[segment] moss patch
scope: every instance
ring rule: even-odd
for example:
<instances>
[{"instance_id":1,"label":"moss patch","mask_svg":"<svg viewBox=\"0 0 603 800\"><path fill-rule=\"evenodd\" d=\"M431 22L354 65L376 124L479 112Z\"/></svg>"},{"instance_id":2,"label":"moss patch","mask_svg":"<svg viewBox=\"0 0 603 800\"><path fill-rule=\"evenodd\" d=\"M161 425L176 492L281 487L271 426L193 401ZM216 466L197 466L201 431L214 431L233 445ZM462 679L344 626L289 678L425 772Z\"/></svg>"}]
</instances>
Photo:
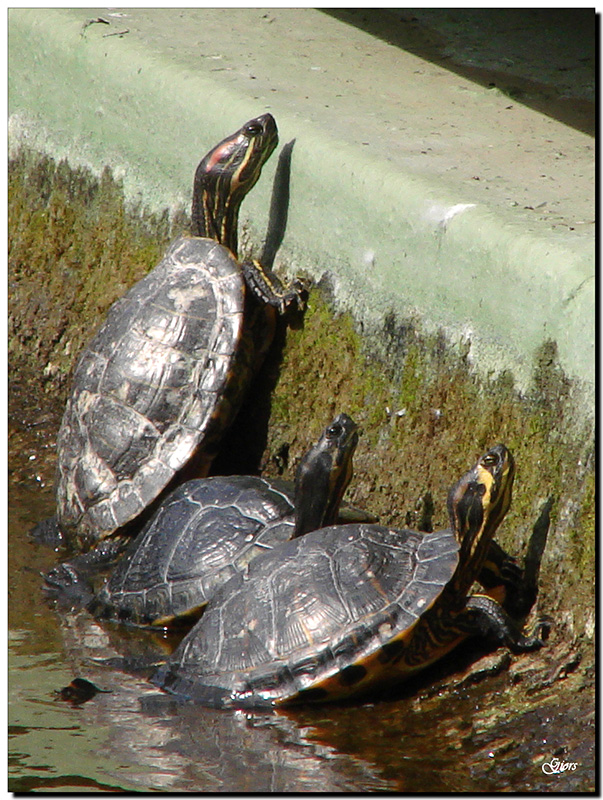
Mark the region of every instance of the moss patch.
<instances>
[{"instance_id":1,"label":"moss patch","mask_svg":"<svg viewBox=\"0 0 603 800\"><path fill-rule=\"evenodd\" d=\"M121 186L107 169L98 179L87 169L73 169L64 161L57 164L47 156L22 150L9 164L9 353L12 362L28 362L37 369L44 390L55 390L64 383L76 356L89 339L112 303L157 263L170 236L170 225L166 214L161 218L125 210Z\"/></svg>"}]
</instances>

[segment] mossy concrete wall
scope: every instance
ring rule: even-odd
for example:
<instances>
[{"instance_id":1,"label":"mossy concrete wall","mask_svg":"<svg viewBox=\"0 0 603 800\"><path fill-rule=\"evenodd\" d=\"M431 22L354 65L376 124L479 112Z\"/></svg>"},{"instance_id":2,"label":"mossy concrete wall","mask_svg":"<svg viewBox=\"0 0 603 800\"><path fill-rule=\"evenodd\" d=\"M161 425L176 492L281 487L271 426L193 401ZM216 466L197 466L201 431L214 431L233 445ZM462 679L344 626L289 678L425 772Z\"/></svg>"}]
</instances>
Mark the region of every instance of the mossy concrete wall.
<instances>
[{"instance_id":1,"label":"mossy concrete wall","mask_svg":"<svg viewBox=\"0 0 603 800\"><path fill-rule=\"evenodd\" d=\"M291 210L280 262L315 278L330 275L339 307L349 309L368 335L378 334L387 315L416 320L432 335L442 330L450 343L465 342L468 358L484 373L512 368L517 384L527 388L533 357L546 339L556 341L561 366L587 392L582 414L590 413L594 380L594 154L592 138L511 100L496 89L487 89L315 9L36 9L9 11L9 105L13 140L36 142L42 150L101 172L106 164L123 180L126 195L157 212L188 204L194 164L212 144L253 116L270 109L277 119L283 142L295 139ZM244 205L243 213L257 245L266 215L272 165Z\"/></svg>"},{"instance_id":2,"label":"mossy concrete wall","mask_svg":"<svg viewBox=\"0 0 603 800\"><path fill-rule=\"evenodd\" d=\"M292 475L301 453L335 413L344 410L363 426L349 499L391 524L419 526L432 501L434 528L447 524L445 501L448 488L484 449L501 440L513 450L518 467L513 506L497 538L513 553L522 554L541 505L551 495L554 499L551 530L543 562L539 608L556 617L555 639L558 644L591 642L594 631L594 458L591 427L577 416L572 384L559 365L555 343L546 341L535 356L528 389L519 393L510 372L484 378L470 365L466 349L451 347L443 334L426 334L418 326L398 324L393 316L384 321L380 338L381 357L370 348L352 317L335 308L331 287L325 284L312 290L302 327L288 331L267 363L243 412L243 424L230 433L231 439L266 424L266 435L254 466L269 474ZM11 379L59 410L64 405L73 363L112 302L156 262L170 237L184 220L171 227L166 215L157 217L126 210L122 188L107 169L99 180L86 169L73 169L46 156L22 149L9 165L9 348ZM267 398L267 408L258 409L260 397ZM245 442L239 438L235 449L245 450ZM51 457L45 466L49 475L53 465Z\"/></svg>"}]
</instances>

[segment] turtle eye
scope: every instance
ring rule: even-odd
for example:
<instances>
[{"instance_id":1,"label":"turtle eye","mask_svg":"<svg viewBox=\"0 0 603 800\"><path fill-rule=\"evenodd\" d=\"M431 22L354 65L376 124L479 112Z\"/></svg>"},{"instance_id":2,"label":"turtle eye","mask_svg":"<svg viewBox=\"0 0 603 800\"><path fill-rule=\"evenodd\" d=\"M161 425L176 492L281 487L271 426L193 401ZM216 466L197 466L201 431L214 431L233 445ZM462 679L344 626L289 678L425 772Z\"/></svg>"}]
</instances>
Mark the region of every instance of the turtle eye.
<instances>
[{"instance_id":1,"label":"turtle eye","mask_svg":"<svg viewBox=\"0 0 603 800\"><path fill-rule=\"evenodd\" d=\"M244 126L244 133L249 136L255 136L259 135L264 131L260 123L256 121L251 121Z\"/></svg>"},{"instance_id":2,"label":"turtle eye","mask_svg":"<svg viewBox=\"0 0 603 800\"><path fill-rule=\"evenodd\" d=\"M327 438L336 438L341 435L342 431L342 427L340 424L336 423L332 425L327 429Z\"/></svg>"},{"instance_id":3,"label":"turtle eye","mask_svg":"<svg viewBox=\"0 0 603 800\"><path fill-rule=\"evenodd\" d=\"M492 453L488 453L483 456L482 460L482 464L487 467L496 465L498 462L498 456Z\"/></svg>"}]
</instances>

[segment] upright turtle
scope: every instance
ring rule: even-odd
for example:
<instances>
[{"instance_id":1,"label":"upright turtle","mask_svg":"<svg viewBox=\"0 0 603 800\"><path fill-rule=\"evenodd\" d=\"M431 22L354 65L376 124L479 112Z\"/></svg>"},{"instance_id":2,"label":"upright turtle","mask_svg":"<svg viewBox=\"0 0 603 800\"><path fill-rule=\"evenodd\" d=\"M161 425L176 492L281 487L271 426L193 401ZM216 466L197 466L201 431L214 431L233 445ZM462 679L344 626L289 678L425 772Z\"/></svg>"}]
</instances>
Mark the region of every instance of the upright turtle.
<instances>
[{"instance_id":1,"label":"upright turtle","mask_svg":"<svg viewBox=\"0 0 603 800\"><path fill-rule=\"evenodd\" d=\"M409 530L396 530L378 525L358 524L324 528L289 542L251 562L245 573L235 576L214 595L201 619L152 680L167 691L208 705L243 707L279 705L292 702L332 700L356 695L376 686L396 683L440 658L469 635L491 636L517 653L541 647L542 638L521 633L497 601L487 594L468 594L483 567L494 533L510 506L514 473L513 457L502 444L488 450L451 490L447 499L452 529L423 534Z\"/></svg>"},{"instance_id":2,"label":"upright turtle","mask_svg":"<svg viewBox=\"0 0 603 800\"><path fill-rule=\"evenodd\" d=\"M195 174L192 209L193 235L173 241L160 264L117 301L79 360L58 437L57 516L60 531L85 550L134 519L155 500L177 473L194 458L197 475L206 475L221 436L237 412L251 378L273 336L275 308L281 312L300 299L298 289L285 290L274 274L254 262L239 263L237 259L237 229L240 204L259 178L262 167L278 144L277 126L271 114L265 114L250 121L211 150L199 163Z\"/></svg>"},{"instance_id":3,"label":"upright turtle","mask_svg":"<svg viewBox=\"0 0 603 800\"><path fill-rule=\"evenodd\" d=\"M337 522L340 502L352 476L352 459L358 440L357 426L347 414L339 414L328 426L300 462L296 476L294 506L290 491L284 483L253 476L213 477L187 481L168 496L143 530L135 539L88 609L96 615L140 625L169 626L198 618L203 608L219 587L235 574L242 571L252 559L289 539Z\"/></svg>"}]
</instances>

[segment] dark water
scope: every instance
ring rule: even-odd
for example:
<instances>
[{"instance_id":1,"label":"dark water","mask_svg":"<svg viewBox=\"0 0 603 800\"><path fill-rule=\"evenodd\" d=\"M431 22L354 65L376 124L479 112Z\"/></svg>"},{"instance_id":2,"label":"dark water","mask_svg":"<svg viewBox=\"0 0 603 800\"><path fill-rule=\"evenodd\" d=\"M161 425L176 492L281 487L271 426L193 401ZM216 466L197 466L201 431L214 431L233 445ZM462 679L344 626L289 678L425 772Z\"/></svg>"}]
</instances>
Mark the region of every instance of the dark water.
<instances>
[{"instance_id":1,"label":"dark water","mask_svg":"<svg viewBox=\"0 0 603 800\"><path fill-rule=\"evenodd\" d=\"M594 787L594 705L592 686L578 668L561 680L541 680L552 671L544 656L513 658L510 668L476 683L466 680L468 662L477 656L466 650L424 676L398 697L371 703L331 707L323 706L270 715L209 710L173 701L147 684L144 666L163 657L169 643L144 632L127 633L114 626L103 627L84 612L60 614L42 598L40 573L56 561L56 554L28 540L27 530L52 511L51 456L59 413L34 404L27 393L15 393L10 410L9 445L9 790L77 791L138 790L233 792L358 792L384 790L417 792L592 791ZM56 699L53 693L81 675L105 691L78 707ZM545 774L541 766L556 760L577 765L558 774ZM480 664L498 664L497 656Z\"/></svg>"}]
</instances>

